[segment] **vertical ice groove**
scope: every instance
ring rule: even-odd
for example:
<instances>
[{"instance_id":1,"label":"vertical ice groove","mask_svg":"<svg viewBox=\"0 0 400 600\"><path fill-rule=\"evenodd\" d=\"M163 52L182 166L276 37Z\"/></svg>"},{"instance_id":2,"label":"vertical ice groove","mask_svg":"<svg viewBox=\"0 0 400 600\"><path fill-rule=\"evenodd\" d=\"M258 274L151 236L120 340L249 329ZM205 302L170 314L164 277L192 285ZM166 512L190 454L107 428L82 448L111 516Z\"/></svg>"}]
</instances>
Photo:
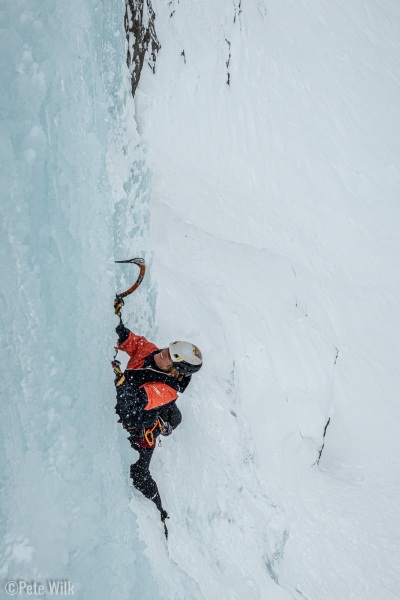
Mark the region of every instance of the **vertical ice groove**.
<instances>
[{"instance_id":1,"label":"vertical ice groove","mask_svg":"<svg viewBox=\"0 0 400 600\"><path fill-rule=\"evenodd\" d=\"M1 326L1 448L4 459L1 474L1 575L5 578L44 581L57 578L70 579L78 596L105 599L159 596L157 584L152 582L143 543L136 538L135 517L127 505L129 456L113 417L114 393L109 359L112 355L114 318L111 308L115 286L115 253L146 253L147 205L149 172L135 131L125 59L122 2L101 6L94 0L46 4L39 1L17 0L2 8L0 148L1 158ZM148 303L142 302L144 329L148 322ZM121 224L114 239L114 219Z\"/></svg>"}]
</instances>

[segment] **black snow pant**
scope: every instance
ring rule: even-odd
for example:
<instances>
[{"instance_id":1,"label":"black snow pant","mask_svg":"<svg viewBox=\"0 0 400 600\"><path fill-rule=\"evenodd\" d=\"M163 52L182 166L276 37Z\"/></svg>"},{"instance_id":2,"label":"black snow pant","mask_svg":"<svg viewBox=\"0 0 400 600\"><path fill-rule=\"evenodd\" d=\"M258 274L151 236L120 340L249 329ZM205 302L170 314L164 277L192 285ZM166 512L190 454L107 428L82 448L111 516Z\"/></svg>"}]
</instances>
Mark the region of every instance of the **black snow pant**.
<instances>
[{"instance_id":1,"label":"black snow pant","mask_svg":"<svg viewBox=\"0 0 400 600\"><path fill-rule=\"evenodd\" d=\"M130 466L130 476L133 481L133 485L149 499L155 503L160 513L163 510L161 500L156 483L150 474L149 467L155 447L151 448L143 448L136 443L134 438L130 436L129 440L133 448L138 451L139 455L138 461ZM170 407L166 407L160 415L163 420L169 422L174 430L179 425L182 419L181 413L175 403Z\"/></svg>"}]
</instances>

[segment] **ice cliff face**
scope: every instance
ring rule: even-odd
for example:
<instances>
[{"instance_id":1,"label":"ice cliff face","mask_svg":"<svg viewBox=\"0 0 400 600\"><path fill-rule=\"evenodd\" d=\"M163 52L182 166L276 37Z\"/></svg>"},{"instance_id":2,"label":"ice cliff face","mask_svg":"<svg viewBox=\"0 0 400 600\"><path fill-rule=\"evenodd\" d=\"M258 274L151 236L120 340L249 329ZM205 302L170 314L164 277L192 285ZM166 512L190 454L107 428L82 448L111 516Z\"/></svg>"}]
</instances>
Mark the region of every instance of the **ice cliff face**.
<instances>
[{"instance_id":1,"label":"ice cliff face","mask_svg":"<svg viewBox=\"0 0 400 600\"><path fill-rule=\"evenodd\" d=\"M123 26L123 7L118 2L106 7L96 2L72 2L67 5L17 1L1 8L1 178L2 318L1 322L2 356L1 446L3 459L2 473L1 564L2 580L36 581L45 585L48 579L67 579L74 585L75 597L121 598L141 589L147 561L136 538L134 513L127 510L129 464L122 465L114 412L114 393L109 361L113 353L115 319L109 309L118 281L114 279L113 260L126 253L125 241L134 231L139 253L145 250L140 240L145 228L146 171L142 165L125 62L126 56ZM145 588L157 597L157 586L146 577ZM137 190L135 223L130 214ZM131 569L137 559L142 567Z\"/></svg>"}]
</instances>

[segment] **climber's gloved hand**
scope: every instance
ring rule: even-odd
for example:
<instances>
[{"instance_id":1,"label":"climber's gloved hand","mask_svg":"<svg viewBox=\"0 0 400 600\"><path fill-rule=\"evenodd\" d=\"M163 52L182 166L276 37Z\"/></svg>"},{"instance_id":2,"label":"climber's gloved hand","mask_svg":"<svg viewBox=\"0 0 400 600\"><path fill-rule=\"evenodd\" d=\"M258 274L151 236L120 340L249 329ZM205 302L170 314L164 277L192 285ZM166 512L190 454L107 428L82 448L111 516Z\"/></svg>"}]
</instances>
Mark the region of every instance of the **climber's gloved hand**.
<instances>
[{"instance_id":1,"label":"climber's gloved hand","mask_svg":"<svg viewBox=\"0 0 400 600\"><path fill-rule=\"evenodd\" d=\"M115 314L120 317L122 317L121 316L120 312L122 307L124 306L124 302L123 298L117 296L114 301L114 306Z\"/></svg>"},{"instance_id":2,"label":"climber's gloved hand","mask_svg":"<svg viewBox=\"0 0 400 600\"><path fill-rule=\"evenodd\" d=\"M115 330L118 335L118 343L121 344L126 341L129 336L130 330L126 327L124 325L121 321L118 325Z\"/></svg>"},{"instance_id":3,"label":"climber's gloved hand","mask_svg":"<svg viewBox=\"0 0 400 600\"><path fill-rule=\"evenodd\" d=\"M173 431L173 429L170 423L165 421L162 422L161 435L165 436L169 436Z\"/></svg>"},{"instance_id":4,"label":"climber's gloved hand","mask_svg":"<svg viewBox=\"0 0 400 600\"><path fill-rule=\"evenodd\" d=\"M183 374L176 368L172 366L168 371L169 376L170 375L179 381L181 381L183 378Z\"/></svg>"}]
</instances>

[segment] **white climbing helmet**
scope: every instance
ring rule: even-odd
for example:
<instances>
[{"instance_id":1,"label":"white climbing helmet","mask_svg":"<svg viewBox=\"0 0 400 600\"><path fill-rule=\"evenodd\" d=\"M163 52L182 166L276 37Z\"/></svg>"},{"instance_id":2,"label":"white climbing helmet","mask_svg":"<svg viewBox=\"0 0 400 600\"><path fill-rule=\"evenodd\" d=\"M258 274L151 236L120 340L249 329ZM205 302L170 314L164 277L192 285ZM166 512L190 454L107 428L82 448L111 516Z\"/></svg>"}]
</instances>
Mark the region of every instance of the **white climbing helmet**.
<instances>
[{"instance_id":1,"label":"white climbing helmet","mask_svg":"<svg viewBox=\"0 0 400 600\"><path fill-rule=\"evenodd\" d=\"M171 358L173 362L173 366L183 373L185 375L190 375L196 372L201 368L203 361L201 352L196 346L191 343L183 341L175 341L169 345L169 350Z\"/></svg>"}]
</instances>

